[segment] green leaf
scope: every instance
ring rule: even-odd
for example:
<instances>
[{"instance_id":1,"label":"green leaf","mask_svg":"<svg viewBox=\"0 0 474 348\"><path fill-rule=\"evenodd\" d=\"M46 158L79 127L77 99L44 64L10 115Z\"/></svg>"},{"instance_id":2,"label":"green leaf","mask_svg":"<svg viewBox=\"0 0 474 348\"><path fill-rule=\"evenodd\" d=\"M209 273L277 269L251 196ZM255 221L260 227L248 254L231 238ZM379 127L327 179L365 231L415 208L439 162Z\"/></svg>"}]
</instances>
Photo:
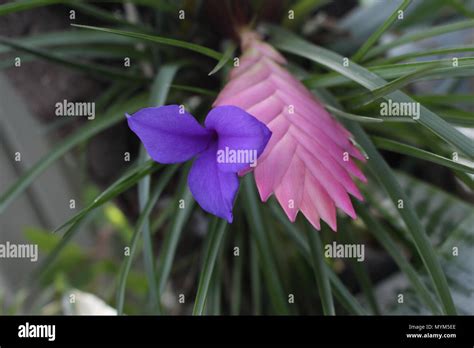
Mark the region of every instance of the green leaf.
<instances>
[{"instance_id":1,"label":"green leaf","mask_svg":"<svg viewBox=\"0 0 474 348\"><path fill-rule=\"evenodd\" d=\"M155 259L153 254L153 250L149 217L144 218L143 226L141 229L143 241L143 259L146 276L147 278L149 298L149 305L148 307L153 313L159 305L158 295L156 289L156 279L154 263ZM146 207L150 194L151 179L150 175L147 175L138 182L138 199L140 212L143 212ZM145 149L142 146L140 149L138 162L143 163L150 159Z\"/></svg>"},{"instance_id":2,"label":"green leaf","mask_svg":"<svg viewBox=\"0 0 474 348\"><path fill-rule=\"evenodd\" d=\"M1 4L0 7L0 16L16 12L28 10L33 9L39 7L50 5L64 3L64 0L19 0L13 2Z\"/></svg>"},{"instance_id":3,"label":"green leaf","mask_svg":"<svg viewBox=\"0 0 474 348\"><path fill-rule=\"evenodd\" d=\"M27 47L33 48L50 47L61 47L72 48L75 46L87 45L89 46L98 44L102 45L113 44L121 44L126 47L135 41L131 38L122 36L111 36L107 33L76 30L69 30L67 31L63 31L51 32L23 37L15 38L15 42L19 43ZM11 52L13 48L8 46L0 46L0 54Z\"/></svg>"},{"instance_id":4,"label":"green leaf","mask_svg":"<svg viewBox=\"0 0 474 348\"><path fill-rule=\"evenodd\" d=\"M368 314L364 307L363 308L356 299L342 282L334 271L327 266L326 268L329 276L334 294L337 299L346 310L350 313L355 315L359 315L359 316Z\"/></svg>"},{"instance_id":5,"label":"green leaf","mask_svg":"<svg viewBox=\"0 0 474 348\"><path fill-rule=\"evenodd\" d=\"M391 57L387 57L371 61L370 65L378 65L382 64L386 65L402 61L413 58L434 56L437 55L442 55L455 53L468 52L474 52L474 46L454 46L450 47L428 50L412 52L400 55L393 56Z\"/></svg>"},{"instance_id":6,"label":"green leaf","mask_svg":"<svg viewBox=\"0 0 474 348\"><path fill-rule=\"evenodd\" d=\"M129 52L131 51L125 47L106 45L99 47L55 47L54 50L56 56L68 61L73 61L87 59L106 59L115 60L118 64L122 64L124 55L125 56L138 61L150 59L148 53L140 51ZM26 53L21 55L21 63L33 62L41 58L36 55ZM14 63L14 58L7 58L0 62L0 69L11 69ZM127 83L131 83L126 75L124 78L120 77L119 79L124 81ZM82 67L72 66L67 66L77 70L82 69ZM93 76L97 76L98 72L93 72ZM108 75L111 76L115 79L117 75Z\"/></svg>"},{"instance_id":7,"label":"green leaf","mask_svg":"<svg viewBox=\"0 0 474 348\"><path fill-rule=\"evenodd\" d=\"M250 223L250 227L253 232L259 253L259 260L262 266L261 268L267 287L269 294L270 300L278 314L289 314L290 312L285 299L286 299L277 270L276 263L273 257L259 207L257 195L250 175L246 175L243 179L244 193L244 198L245 200L244 207L247 218Z\"/></svg>"},{"instance_id":8,"label":"green leaf","mask_svg":"<svg viewBox=\"0 0 474 348\"><path fill-rule=\"evenodd\" d=\"M378 29L374 32L372 34L359 49L352 58L353 61L358 62L362 60L366 54L369 49L376 43L385 32L397 19L399 15L399 11L404 11L410 4L412 0L404 0L402 3Z\"/></svg>"},{"instance_id":9,"label":"green leaf","mask_svg":"<svg viewBox=\"0 0 474 348\"><path fill-rule=\"evenodd\" d=\"M252 307L254 315L262 315L261 291L262 287L261 273L259 265L259 258L257 246L257 243L254 236L250 236L250 269L251 287Z\"/></svg>"},{"instance_id":10,"label":"green leaf","mask_svg":"<svg viewBox=\"0 0 474 348\"><path fill-rule=\"evenodd\" d=\"M425 66L417 70L412 73L402 76L382 86L354 97L348 101L356 108L373 102L405 86L421 77L429 75L433 70L441 65L437 63Z\"/></svg>"},{"instance_id":11,"label":"green leaf","mask_svg":"<svg viewBox=\"0 0 474 348\"><path fill-rule=\"evenodd\" d=\"M227 227L227 223L225 220L214 218L208 230L206 240L206 248L204 252L205 258L202 270L200 274L197 293L193 310L193 315L202 315L203 313L207 297L209 286L216 262L217 257L223 236Z\"/></svg>"},{"instance_id":12,"label":"green leaf","mask_svg":"<svg viewBox=\"0 0 474 348\"><path fill-rule=\"evenodd\" d=\"M352 62L347 68L342 65L343 57L336 53L310 43L280 28L271 27L272 35L272 41L275 46L283 50L309 59L343 75L358 83L369 90L373 90L386 84L387 82L379 76ZM420 117L416 121L422 124L433 132L458 148L470 157L474 157L474 148L471 140L457 130L433 112L423 106L420 106ZM390 95L383 97L401 103L413 103L415 101L407 95L399 91L388 94Z\"/></svg>"},{"instance_id":13,"label":"green leaf","mask_svg":"<svg viewBox=\"0 0 474 348\"><path fill-rule=\"evenodd\" d=\"M474 246L473 230L474 222L474 211L471 204L443 191L437 187L430 185L403 173L397 173L398 180L421 220L435 246L448 281L459 314L473 315L474 311L472 304L472 288L467 284L471 284L474 277L473 269L467 266L473 264ZM397 308L390 314L426 314L425 303L421 303L417 296L408 296L413 289L413 283L411 289L401 289L406 295L406 304L402 308L398 305L393 307ZM375 203L386 219L402 233L406 233L406 227L400 219L395 208L380 204L381 196L371 193L370 199ZM422 283L430 278L424 274L417 276ZM453 256L453 247L457 248L459 256Z\"/></svg>"},{"instance_id":14,"label":"green leaf","mask_svg":"<svg viewBox=\"0 0 474 348\"><path fill-rule=\"evenodd\" d=\"M443 34L457 31L474 27L474 20L466 20L464 21L460 21L443 25L435 26L431 28L404 35L388 43L380 45L370 50L366 55L365 59L369 59L386 51L390 49L404 44L411 43L422 40L428 38L441 35Z\"/></svg>"},{"instance_id":15,"label":"green leaf","mask_svg":"<svg viewBox=\"0 0 474 348\"><path fill-rule=\"evenodd\" d=\"M472 112L452 107L448 108L440 108L436 109L439 114L445 119L456 125L470 127L474 127L474 115Z\"/></svg>"},{"instance_id":16,"label":"green leaf","mask_svg":"<svg viewBox=\"0 0 474 348\"><path fill-rule=\"evenodd\" d=\"M126 284L133 260L134 255L138 244L139 236L149 220L149 216L166 186L178 168L178 165L174 165L168 167L160 177L160 180L149 197L141 212L136 224L134 233L129 245L130 250L129 255L125 257L119 276L116 299L116 306L118 315L123 314L123 309L125 297ZM153 275L153 282L148 284L151 288L155 289L155 278Z\"/></svg>"},{"instance_id":17,"label":"green leaf","mask_svg":"<svg viewBox=\"0 0 474 348\"><path fill-rule=\"evenodd\" d=\"M460 77L465 77L474 75L474 58L467 57L458 59L459 66L454 67L451 59L447 59L433 60L421 62L370 66L366 68L371 72L374 73L380 77L388 79L396 78L410 74L429 65L435 64L439 64L439 67L434 69L421 80ZM336 72L331 72L321 75L321 74L308 78L303 81L306 86L310 88L325 87L332 87L346 84L356 80Z\"/></svg>"},{"instance_id":18,"label":"green leaf","mask_svg":"<svg viewBox=\"0 0 474 348\"><path fill-rule=\"evenodd\" d=\"M72 217L67 221L57 228L56 227L55 232L59 231L66 227L74 224L84 218L88 213L112 199L137 183L141 179L157 170L161 165L151 160L149 160L136 166L127 172L104 191L90 204Z\"/></svg>"},{"instance_id":19,"label":"green leaf","mask_svg":"<svg viewBox=\"0 0 474 348\"><path fill-rule=\"evenodd\" d=\"M305 235L296 228L295 224L291 223L286 216L275 202L271 200L270 205L272 214L276 217L283 227L283 231L291 238L303 256L311 266L312 263L312 258L310 248L307 241L303 236ZM350 314L363 315L367 314L365 310L340 280L331 268L326 263L324 264L336 298Z\"/></svg>"},{"instance_id":20,"label":"green leaf","mask_svg":"<svg viewBox=\"0 0 474 348\"><path fill-rule=\"evenodd\" d=\"M174 258L180 237L194 206L195 202L187 186L187 174L190 168L189 164L186 164L180 180L178 193L172 203L176 205L174 213L174 217L171 223L170 230L166 233L159 256L157 273L158 283L158 289L159 295L162 295L165 289L171 270ZM180 208L181 202L184 204L184 208Z\"/></svg>"},{"instance_id":21,"label":"green leaf","mask_svg":"<svg viewBox=\"0 0 474 348\"><path fill-rule=\"evenodd\" d=\"M381 118L370 117L359 115L358 115L346 112L327 104L324 104L324 107L330 112L336 115L356 122L379 123L385 121Z\"/></svg>"},{"instance_id":22,"label":"green leaf","mask_svg":"<svg viewBox=\"0 0 474 348\"><path fill-rule=\"evenodd\" d=\"M24 233L27 240L32 243L37 244L41 253L51 253L61 241L61 236L53 234L46 230L41 230L37 228L27 227ZM78 245L74 243L69 243L64 249L59 259L57 260L56 267L61 268L65 271L75 266L78 262L87 260L89 255L86 250L84 250Z\"/></svg>"},{"instance_id":23,"label":"green leaf","mask_svg":"<svg viewBox=\"0 0 474 348\"><path fill-rule=\"evenodd\" d=\"M175 84L172 84L171 87L172 88L176 90L180 90L193 93L196 94L208 96L215 98L216 97L218 93L214 91L198 87Z\"/></svg>"},{"instance_id":24,"label":"green leaf","mask_svg":"<svg viewBox=\"0 0 474 348\"><path fill-rule=\"evenodd\" d=\"M422 95L418 95L413 97L419 102L440 105L447 105L449 106L453 104L464 104L474 103L474 99L472 94L449 94L441 95L437 94L433 95L426 94Z\"/></svg>"},{"instance_id":25,"label":"green leaf","mask_svg":"<svg viewBox=\"0 0 474 348\"><path fill-rule=\"evenodd\" d=\"M69 0L16 0L16 1L0 5L0 16L22 11L29 10L39 7L57 4L72 4L77 3L77 1ZM135 3L136 4L149 6L157 9L163 11L170 11L174 9L174 7L163 1L149 0L127 0L127 2ZM104 2L124 2L126 1L112 0L104 0Z\"/></svg>"},{"instance_id":26,"label":"green leaf","mask_svg":"<svg viewBox=\"0 0 474 348\"><path fill-rule=\"evenodd\" d=\"M431 310L433 314L441 314L438 304L434 300L429 290L423 282L421 281L420 276L408 261L405 256L401 253L400 248L390 236L389 232L378 222L374 219L368 209L362 203L355 201L355 207L358 215L362 218L368 229L381 244L384 248L392 257L400 269L407 277L410 281L417 294L422 300L427 307Z\"/></svg>"},{"instance_id":27,"label":"green leaf","mask_svg":"<svg viewBox=\"0 0 474 348\"><path fill-rule=\"evenodd\" d=\"M231 315L240 315L240 308L242 301L242 289L243 267L243 263L244 258L243 251L243 226L242 224L238 224L235 230L236 236L235 245L240 248L239 255L234 258L232 272L232 279L231 302Z\"/></svg>"},{"instance_id":28,"label":"green leaf","mask_svg":"<svg viewBox=\"0 0 474 348\"><path fill-rule=\"evenodd\" d=\"M136 32L132 32L114 29L97 27L92 26L71 24L72 26L80 28L110 33L116 35L120 35L134 38L138 39L142 41L148 41L161 44L187 49L201 54L210 57L219 61L223 56L221 53L206 47L192 43L187 42L158 36L145 34Z\"/></svg>"},{"instance_id":29,"label":"green leaf","mask_svg":"<svg viewBox=\"0 0 474 348\"><path fill-rule=\"evenodd\" d=\"M313 269L320 295L324 315L335 315L335 311L330 282L327 273L325 265L325 259L323 253L323 246L319 235L319 231L315 231L314 228L307 226L307 232L310 249Z\"/></svg>"},{"instance_id":30,"label":"green leaf","mask_svg":"<svg viewBox=\"0 0 474 348\"><path fill-rule=\"evenodd\" d=\"M437 247L448 239L452 230L456 229L460 222L469 217L473 213L472 204L465 202L450 194L440 189L401 172L396 172L397 178L400 185L408 198L412 203L413 209L420 218L422 224L426 231L428 231L431 239ZM403 233L407 233L407 228L400 216L396 207L383 203L384 197L372 187L366 187L364 191L369 202L379 210L387 221L393 226Z\"/></svg>"},{"instance_id":31,"label":"green leaf","mask_svg":"<svg viewBox=\"0 0 474 348\"><path fill-rule=\"evenodd\" d=\"M219 250L215 263L215 268L212 274L211 281L209 287L205 308L206 314L211 315L222 315L222 287L223 283L222 270L224 266L223 262L223 255L224 245L222 245ZM223 240L220 244L225 244L225 239L226 235L224 235Z\"/></svg>"},{"instance_id":32,"label":"green leaf","mask_svg":"<svg viewBox=\"0 0 474 348\"><path fill-rule=\"evenodd\" d=\"M208 76L210 76L214 74L220 70L232 57L233 56L237 46L233 43L231 43L224 52L222 56L219 60L215 67L209 72Z\"/></svg>"},{"instance_id":33,"label":"green leaf","mask_svg":"<svg viewBox=\"0 0 474 348\"><path fill-rule=\"evenodd\" d=\"M146 78L138 74L124 73L122 70L105 67L101 65L92 63L87 64L74 61L41 49L26 46L20 42L1 37L0 38L0 44L31 54L43 59L72 68L80 70L86 73L93 73L96 77L104 79L104 77L113 79L133 81L146 81Z\"/></svg>"},{"instance_id":34,"label":"green leaf","mask_svg":"<svg viewBox=\"0 0 474 348\"><path fill-rule=\"evenodd\" d=\"M452 169L458 170L469 173L474 174L474 167L466 165L461 163L439 155L430 152L422 149L405 144L389 139L380 137L372 136L372 140L375 146L381 149L390 151L406 155L411 156L424 160L439 164Z\"/></svg>"},{"instance_id":35,"label":"green leaf","mask_svg":"<svg viewBox=\"0 0 474 348\"><path fill-rule=\"evenodd\" d=\"M43 157L31 168L26 172L20 176L18 180L8 188L6 192L1 195L0 200L0 213L20 194L42 173L53 163L63 155L74 147L115 124L124 119L124 113L134 111L145 105L147 98L144 94L124 102L113 106L101 117L96 117L96 119L80 129L57 145L54 149Z\"/></svg>"},{"instance_id":36,"label":"green leaf","mask_svg":"<svg viewBox=\"0 0 474 348\"><path fill-rule=\"evenodd\" d=\"M374 315L381 315L380 307L374 292L374 287L367 270L365 266L356 259L350 259L349 262L360 287L366 298L367 302L371 309ZM352 230L348 228L348 224L345 219L340 219L338 223L339 225L338 229L340 233L339 238L342 239L343 243L352 245L356 245L356 240L353 235L354 234Z\"/></svg>"}]
</instances>

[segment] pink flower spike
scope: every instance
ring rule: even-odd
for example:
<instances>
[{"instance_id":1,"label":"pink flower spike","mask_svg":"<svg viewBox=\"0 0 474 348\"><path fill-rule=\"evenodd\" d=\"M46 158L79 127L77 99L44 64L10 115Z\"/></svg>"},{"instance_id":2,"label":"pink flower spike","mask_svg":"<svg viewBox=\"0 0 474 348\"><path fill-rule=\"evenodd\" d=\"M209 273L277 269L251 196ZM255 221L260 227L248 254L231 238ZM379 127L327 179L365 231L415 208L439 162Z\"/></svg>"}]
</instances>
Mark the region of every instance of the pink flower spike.
<instances>
[{"instance_id":1,"label":"pink flower spike","mask_svg":"<svg viewBox=\"0 0 474 348\"><path fill-rule=\"evenodd\" d=\"M270 45L264 42L256 32L244 31L241 36L242 55L237 66L229 74L230 79L215 101L213 106L228 105L235 105L245 110L267 125L272 135L253 172L261 199L265 202L273 193L291 222L294 222L299 210L316 229L320 230L320 218L324 221L335 231L337 230L336 219L336 206L355 220L356 216L349 194L362 201L364 199L353 180L353 176L366 183L366 178L353 159L365 161L364 157L350 140L351 134L331 116L309 90L285 69L286 59ZM238 174L243 175L251 170L245 170Z\"/></svg>"}]
</instances>

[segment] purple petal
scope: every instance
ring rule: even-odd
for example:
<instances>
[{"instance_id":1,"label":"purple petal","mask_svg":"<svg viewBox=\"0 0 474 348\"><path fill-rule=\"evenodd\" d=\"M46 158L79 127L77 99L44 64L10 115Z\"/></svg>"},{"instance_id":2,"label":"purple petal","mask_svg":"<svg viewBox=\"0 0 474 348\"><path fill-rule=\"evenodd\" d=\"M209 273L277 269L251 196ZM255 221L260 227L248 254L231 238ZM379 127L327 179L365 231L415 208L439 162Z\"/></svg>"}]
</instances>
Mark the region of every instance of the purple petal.
<instances>
[{"instance_id":1,"label":"purple petal","mask_svg":"<svg viewBox=\"0 0 474 348\"><path fill-rule=\"evenodd\" d=\"M207 129L215 130L218 136L217 159L219 170L226 172L237 172L246 169L250 166L255 166L257 158L261 155L271 136L271 132L266 125L244 110L235 106L226 105L214 108L209 113L205 121L205 125Z\"/></svg>"},{"instance_id":2,"label":"purple petal","mask_svg":"<svg viewBox=\"0 0 474 348\"><path fill-rule=\"evenodd\" d=\"M176 163L188 160L208 147L212 139L212 131L207 130L199 124L193 116L183 110L181 111L179 105L170 105L166 106L145 108L138 111L132 116L127 115L128 124L131 130L135 132L142 142L151 158L160 163Z\"/></svg>"},{"instance_id":3,"label":"purple petal","mask_svg":"<svg viewBox=\"0 0 474 348\"><path fill-rule=\"evenodd\" d=\"M239 183L237 173L223 172L218 169L216 158L217 145L213 144L195 160L188 176L188 184L191 192L196 200L203 209L208 212L226 220L231 223L233 219L232 210Z\"/></svg>"}]
</instances>

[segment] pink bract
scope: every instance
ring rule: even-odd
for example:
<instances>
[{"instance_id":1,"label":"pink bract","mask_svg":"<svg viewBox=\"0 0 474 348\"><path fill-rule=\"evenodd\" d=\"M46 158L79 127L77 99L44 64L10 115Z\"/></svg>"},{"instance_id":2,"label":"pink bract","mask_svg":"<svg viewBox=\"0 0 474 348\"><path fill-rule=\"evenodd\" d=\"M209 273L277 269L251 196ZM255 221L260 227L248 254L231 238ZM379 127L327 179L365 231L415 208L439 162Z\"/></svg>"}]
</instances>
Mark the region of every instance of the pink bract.
<instances>
[{"instance_id":1,"label":"pink bract","mask_svg":"<svg viewBox=\"0 0 474 348\"><path fill-rule=\"evenodd\" d=\"M259 158L254 174L260 197L265 202L273 193L290 220L294 222L300 210L314 227L319 230L321 218L336 232L336 206L353 218L356 217L349 194L360 200L364 200L352 177L366 182L366 178L352 158L365 161L363 156L350 140L351 134L331 116L309 90L285 69L286 59L270 45L262 41L256 32L244 31L241 38L242 54L239 60L239 66L233 68L228 82L215 101L213 106L228 105L235 105L245 110L267 125L273 134L264 152Z\"/></svg>"}]
</instances>

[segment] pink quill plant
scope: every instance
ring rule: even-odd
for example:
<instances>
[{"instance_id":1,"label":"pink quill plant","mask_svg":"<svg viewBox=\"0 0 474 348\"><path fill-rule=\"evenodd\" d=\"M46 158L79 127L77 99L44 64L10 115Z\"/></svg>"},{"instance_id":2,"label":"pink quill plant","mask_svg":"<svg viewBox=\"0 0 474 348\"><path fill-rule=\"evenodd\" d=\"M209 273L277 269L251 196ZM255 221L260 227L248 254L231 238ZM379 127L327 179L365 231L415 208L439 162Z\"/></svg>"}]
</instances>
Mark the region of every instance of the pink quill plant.
<instances>
[{"instance_id":1,"label":"pink quill plant","mask_svg":"<svg viewBox=\"0 0 474 348\"><path fill-rule=\"evenodd\" d=\"M366 183L366 178L354 161L354 158L364 162L365 158L351 141L351 134L327 112L323 106L306 87L285 69L286 59L270 45L264 42L257 32L242 30L241 35L242 54L237 65L231 70L228 82L214 102L214 106L231 105L239 107L255 117L269 128L272 135L255 168L250 168L238 174L242 175L253 169L256 183L262 201L266 201L273 193L290 220L294 222L299 210L316 229L320 230L320 218L324 221L335 231L337 230L336 219L336 206L355 220L356 216L349 194L360 200L364 200L353 180L353 176Z\"/></svg>"}]
</instances>

